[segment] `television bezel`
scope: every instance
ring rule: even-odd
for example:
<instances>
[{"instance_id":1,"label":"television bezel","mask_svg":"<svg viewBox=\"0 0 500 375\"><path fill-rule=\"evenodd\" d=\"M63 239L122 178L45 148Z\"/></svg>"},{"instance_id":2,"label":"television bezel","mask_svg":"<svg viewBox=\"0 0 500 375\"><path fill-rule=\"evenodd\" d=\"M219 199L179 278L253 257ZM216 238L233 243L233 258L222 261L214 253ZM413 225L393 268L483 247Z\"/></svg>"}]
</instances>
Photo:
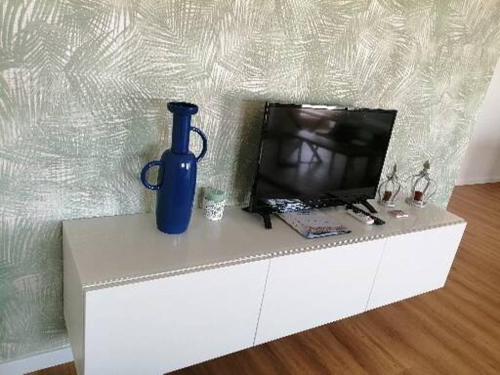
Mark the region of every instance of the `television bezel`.
<instances>
[{"instance_id":1,"label":"television bezel","mask_svg":"<svg viewBox=\"0 0 500 375\"><path fill-rule=\"evenodd\" d=\"M375 198L376 194L387 158L387 152L390 146L392 139L392 135L398 111L393 109L384 109L378 108L376 109L360 107L348 107L335 105L313 104L302 104L290 103L288 104L276 102L266 102L265 105L263 118L260 135L256 166L251 190L250 203L248 209L252 212L262 211L262 209L269 210L271 208L263 203L259 206L257 201L264 199L273 199L272 197L266 198L260 197L256 197L256 193L263 151L263 143L268 125L269 112L270 108L275 107L300 108L314 108L328 110L333 110L355 112L375 112L390 113L394 115L394 119L391 125L389 137L389 142L384 157L384 163L378 175L378 183L375 189L375 197L365 197L365 199L371 199ZM350 199L347 197L342 197L343 201L347 201L350 203L355 203L362 197L353 197ZM318 198L318 200L326 198Z\"/></svg>"}]
</instances>

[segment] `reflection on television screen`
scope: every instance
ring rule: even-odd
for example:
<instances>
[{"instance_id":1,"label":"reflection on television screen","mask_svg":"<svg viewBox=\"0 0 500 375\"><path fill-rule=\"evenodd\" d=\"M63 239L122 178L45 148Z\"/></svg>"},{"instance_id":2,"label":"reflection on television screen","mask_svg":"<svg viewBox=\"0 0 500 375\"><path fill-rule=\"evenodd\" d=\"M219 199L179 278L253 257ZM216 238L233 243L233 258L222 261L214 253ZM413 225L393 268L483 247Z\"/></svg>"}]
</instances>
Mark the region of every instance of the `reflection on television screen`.
<instances>
[{"instance_id":1,"label":"reflection on television screen","mask_svg":"<svg viewBox=\"0 0 500 375\"><path fill-rule=\"evenodd\" d=\"M254 198L260 199L269 198L290 198L315 199L333 195L346 199L359 197L374 198L382 170L396 114L394 110L345 109L317 108L292 105L268 104L266 108L266 115L262 140L259 168L254 188Z\"/></svg>"}]
</instances>

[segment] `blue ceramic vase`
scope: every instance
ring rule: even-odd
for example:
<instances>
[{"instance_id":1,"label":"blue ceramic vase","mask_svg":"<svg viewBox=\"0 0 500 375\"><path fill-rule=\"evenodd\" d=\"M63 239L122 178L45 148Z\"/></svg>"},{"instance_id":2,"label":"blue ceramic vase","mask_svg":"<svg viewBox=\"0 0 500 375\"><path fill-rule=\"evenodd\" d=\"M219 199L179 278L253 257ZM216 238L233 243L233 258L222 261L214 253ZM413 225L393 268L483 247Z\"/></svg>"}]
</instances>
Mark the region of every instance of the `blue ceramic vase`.
<instances>
[{"instance_id":1,"label":"blue ceramic vase","mask_svg":"<svg viewBox=\"0 0 500 375\"><path fill-rule=\"evenodd\" d=\"M198 107L193 104L181 102L169 102L168 107L169 111L173 113L172 146L162 154L161 159L152 161L145 165L141 173L141 180L146 188L157 191L156 218L157 228L164 233L173 234L179 234L185 232L190 222L196 183L197 169L197 164L204 156L207 150L207 139L204 133L199 129L191 126L191 116L198 112ZM190 131L198 132L203 142L203 147L199 156L195 156L189 149ZM156 185L149 183L147 177L148 170L155 165L159 167L158 177Z\"/></svg>"}]
</instances>

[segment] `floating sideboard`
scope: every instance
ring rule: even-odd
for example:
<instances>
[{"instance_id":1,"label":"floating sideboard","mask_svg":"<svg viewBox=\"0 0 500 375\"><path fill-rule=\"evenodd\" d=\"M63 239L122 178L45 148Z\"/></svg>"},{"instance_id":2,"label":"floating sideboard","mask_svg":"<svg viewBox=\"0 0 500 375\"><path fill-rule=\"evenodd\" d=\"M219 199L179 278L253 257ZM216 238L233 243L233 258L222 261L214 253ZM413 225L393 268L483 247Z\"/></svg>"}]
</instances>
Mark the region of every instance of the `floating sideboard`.
<instances>
[{"instance_id":1,"label":"floating sideboard","mask_svg":"<svg viewBox=\"0 0 500 375\"><path fill-rule=\"evenodd\" d=\"M466 225L462 219L433 205L420 209L404 205L403 209L411 214L407 219L392 219L381 206L378 215L388 223L382 226L368 226L356 221L341 209L331 208L323 210L353 230L349 234L310 240L304 239L278 218L273 219L273 230L264 230L260 216L246 213L237 208L227 208L222 222L212 222L205 219L199 211L195 212L188 233L176 236L165 235L155 229L154 215L146 214L65 221L63 225L64 263L64 313L78 374L162 374L308 329L443 287L445 283Z\"/></svg>"}]
</instances>

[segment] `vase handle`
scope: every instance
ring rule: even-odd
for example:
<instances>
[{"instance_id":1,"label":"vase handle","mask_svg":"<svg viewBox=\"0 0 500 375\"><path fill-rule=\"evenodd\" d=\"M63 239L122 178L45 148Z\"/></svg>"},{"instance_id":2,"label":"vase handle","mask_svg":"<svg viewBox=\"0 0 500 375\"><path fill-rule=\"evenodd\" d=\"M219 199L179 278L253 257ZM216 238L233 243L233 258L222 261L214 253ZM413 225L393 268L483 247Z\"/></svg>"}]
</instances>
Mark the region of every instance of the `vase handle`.
<instances>
[{"instance_id":1,"label":"vase handle","mask_svg":"<svg viewBox=\"0 0 500 375\"><path fill-rule=\"evenodd\" d=\"M205 155L207 151L207 147L208 143L206 135L198 128L192 126L190 130L195 132L201 137L202 141L202 150L200 154L196 158L197 162L199 162Z\"/></svg>"},{"instance_id":2,"label":"vase handle","mask_svg":"<svg viewBox=\"0 0 500 375\"><path fill-rule=\"evenodd\" d=\"M161 187L162 181L159 183L155 185L149 183L147 179L147 173L150 168L155 166L159 166L161 168L163 164L161 160L155 160L150 162L145 165L141 172L141 180L144 186L147 188L151 190L159 190Z\"/></svg>"}]
</instances>

